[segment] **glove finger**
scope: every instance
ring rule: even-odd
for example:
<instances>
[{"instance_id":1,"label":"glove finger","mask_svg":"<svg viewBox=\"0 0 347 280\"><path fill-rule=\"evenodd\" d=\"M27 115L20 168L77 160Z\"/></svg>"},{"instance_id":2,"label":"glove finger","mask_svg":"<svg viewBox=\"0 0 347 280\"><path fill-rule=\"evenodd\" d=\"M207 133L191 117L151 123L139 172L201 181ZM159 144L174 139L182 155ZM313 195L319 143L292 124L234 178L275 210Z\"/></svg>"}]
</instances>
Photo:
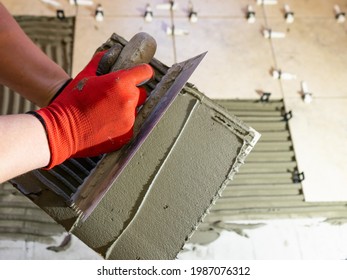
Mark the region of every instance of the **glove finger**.
<instances>
[{"instance_id":1,"label":"glove finger","mask_svg":"<svg viewBox=\"0 0 347 280\"><path fill-rule=\"evenodd\" d=\"M89 76L96 76L96 71L101 60L103 56L107 51L108 50L106 50L95 54L90 61L85 67L77 76L75 79L76 79L80 76L84 77Z\"/></svg>"},{"instance_id":2,"label":"glove finger","mask_svg":"<svg viewBox=\"0 0 347 280\"><path fill-rule=\"evenodd\" d=\"M141 64L125 70L121 70L114 73L124 81L125 83L137 85L141 85L145 83L151 79L154 75L154 71L150 65L148 64Z\"/></svg>"},{"instance_id":3,"label":"glove finger","mask_svg":"<svg viewBox=\"0 0 347 280\"><path fill-rule=\"evenodd\" d=\"M130 141L133 136L133 129L132 127L129 131L122 135L117 137L108 137L105 141L95 145L91 148L89 147L81 150L72 156L72 157L77 158L81 158L98 156L105 153L109 153L119 149Z\"/></svg>"},{"instance_id":4,"label":"glove finger","mask_svg":"<svg viewBox=\"0 0 347 280\"><path fill-rule=\"evenodd\" d=\"M141 87L139 87L139 97L137 105L137 107L142 106L145 102L147 98L147 92L145 88Z\"/></svg>"},{"instance_id":5,"label":"glove finger","mask_svg":"<svg viewBox=\"0 0 347 280\"><path fill-rule=\"evenodd\" d=\"M122 50L122 46L118 43L114 45L109 49L108 49L102 57L99 63L96 71L96 75L102 75L106 74L110 72L112 67L115 63L119 55Z\"/></svg>"}]
</instances>

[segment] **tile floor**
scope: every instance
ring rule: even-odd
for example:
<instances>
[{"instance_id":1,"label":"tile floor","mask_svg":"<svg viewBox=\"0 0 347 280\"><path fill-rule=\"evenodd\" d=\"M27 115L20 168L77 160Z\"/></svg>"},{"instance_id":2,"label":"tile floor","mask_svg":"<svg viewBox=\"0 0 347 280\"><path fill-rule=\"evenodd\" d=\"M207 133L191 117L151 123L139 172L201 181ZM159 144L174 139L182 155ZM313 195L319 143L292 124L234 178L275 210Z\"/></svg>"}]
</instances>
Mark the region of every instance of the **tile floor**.
<instances>
[{"instance_id":1,"label":"tile floor","mask_svg":"<svg viewBox=\"0 0 347 280\"><path fill-rule=\"evenodd\" d=\"M333 6L338 3L342 11L347 11L347 0L328 1L324 0L279 0L277 5L269 6L258 6L254 0L231 1L227 0L209 0L193 1L194 9L198 12L199 20L193 24L188 21L188 0L176 1L178 6L174 13L174 20L176 28L187 30L189 35L177 36L174 45L172 38L165 33L166 27L171 24L170 11L158 8L169 2L161 0L95 1L103 5L105 12L105 20L97 23L93 16L95 7L74 7L69 5L68 0L58 0L67 15L76 15L77 21L74 54L74 76L86 64L96 48L115 31L129 40L135 32L144 31L153 35L158 43L157 58L168 65L208 50L208 55L191 79L203 93L213 98L259 98L259 92L272 92L271 98L284 98L288 110L293 110L294 118L289 122L300 170L305 172L306 178L303 184L306 199L310 201L347 201L347 176L343 170L347 162L347 153L342 141L347 137L346 111L347 91L345 86L347 54L346 48L347 38L347 23L339 23L335 20ZM253 230L248 240L242 239L235 234L227 232L217 241L209 247L197 250L188 257L223 258L345 258L347 254L346 234L346 227L317 223L308 226L296 225L294 232L290 226L292 222L285 223L272 221L262 230ZM5 0L1 2L14 14L41 15L55 16L55 8L37 0ZM274 67L296 75L297 79L288 81L272 79L271 72ZM303 102L300 95L302 79L306 81L309 89L313 94L313 101L309 105ZM286 38L281 39L265 39L262 34L263 28L270 28L274 31L285 32ZM283 6L287 2L295 14L295 21L291 24L285 24ZM246 22L245 15L246 8L251 3L256 13L256 21L253 25ZM151 4L155 17L151 23L145 22L142 17L147 2ZM269 236L276 237L272 243L274 250L265 252L264 240L269 240ZM222 242L232 243L231 254L215 249L226 244ZM324 244L326 237L332 241Z\"/></svg>"}]
</instances>

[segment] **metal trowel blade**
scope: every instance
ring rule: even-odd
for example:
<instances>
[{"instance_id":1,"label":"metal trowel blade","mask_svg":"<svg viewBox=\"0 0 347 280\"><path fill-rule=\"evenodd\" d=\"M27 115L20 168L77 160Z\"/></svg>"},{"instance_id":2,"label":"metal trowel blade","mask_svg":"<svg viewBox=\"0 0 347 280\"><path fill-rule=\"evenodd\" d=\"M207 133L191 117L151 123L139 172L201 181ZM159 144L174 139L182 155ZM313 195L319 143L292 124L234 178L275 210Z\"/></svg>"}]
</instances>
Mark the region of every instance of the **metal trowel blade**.
<instances>
[{"instance_id":1,"label":"metal trowel blade","mask_svg":"<svg viewBox=\"0 0 347 280\"><path fill-rule=\"evenodd\" d=\"M104 196L142 145L165 113L197 67L200 63L206 54L206 52L180 63L173 65L172 67L179 67L180 71L179 73L165 94L160 100L148 117L143 123L135 138L130 142L109 174L106 175L97 187L91 187L87 184L82 184L71 198L71 207L76 210L79 215L81 221L85 221L93 211ZM161 79L164 80L165 76Z\"/></svg>"}]
</instances>

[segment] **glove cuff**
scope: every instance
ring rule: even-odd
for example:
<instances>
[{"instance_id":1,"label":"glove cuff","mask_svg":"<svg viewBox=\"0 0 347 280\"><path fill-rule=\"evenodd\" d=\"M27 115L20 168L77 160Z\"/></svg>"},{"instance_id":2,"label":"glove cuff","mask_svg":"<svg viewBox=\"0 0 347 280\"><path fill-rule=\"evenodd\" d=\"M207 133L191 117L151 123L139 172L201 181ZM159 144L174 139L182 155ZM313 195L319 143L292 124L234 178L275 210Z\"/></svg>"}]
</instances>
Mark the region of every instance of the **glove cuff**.
<instances>
[{"instance_id":1,"label":"glove cuff","mask_svg":"<svg viewBox=\"0 0 347 280\"><path fill-rule=\"evenodd\" d=\"M66 139L63 139L57 131L56 126L55 128L54 121L52 124L52 117L50 113L46 108L42 108L37 111L30 111L25 114L30 114L37 118L41 123L44 128L48 142L50 153L50 160L47 166L42 169L48 170L61 163L69 156L69 151L67 151L67 143L61 143Z\"/></svg>"},{"instance_id":2,"label":"glove cuff","mask_svg":"<svg viewBox=\"0 0 347 280\"><path fill-rule=\"evenodd\" d=\"M58 90L51 99L49 103L50 104L55 100L66 87L73 79L71 78L66 81L64 83Z\"/></svg>"},{"instance_id":3,"label":"glove cuff","mask_svg":"<svg viewBox=\"0 0 347 280\"><path fill-rule=\"evenodd\" d=\"M45 122L41 115L39 114L35 111L29 111L24 114L30 114L36 117L40 122L44 128L44 129L46 133L47 136L46 122L45 124Z\"/></svg>"},{"instance_id":4,"label":"glove cuff","mask_svg":"<svg viewBox=\"0 0 347 280\"><path fill-rule=\"evenodd\" d=\"M25 113L28 114L32 115L38 119L44 128L48 141L51 154L50 162L49 162L48 166L44 167L44 169L50 169L57 165L57 160L53 154L52 148L50 138L48 134L47 125L43 116L38 113L38 112L42 111L40 110L36 111L29 111ZM64 82L64 83L58 90L52 98L49 103L50 104L56 99L67 86L73 79L71 78Z\"/></svg>"}]
</instances>

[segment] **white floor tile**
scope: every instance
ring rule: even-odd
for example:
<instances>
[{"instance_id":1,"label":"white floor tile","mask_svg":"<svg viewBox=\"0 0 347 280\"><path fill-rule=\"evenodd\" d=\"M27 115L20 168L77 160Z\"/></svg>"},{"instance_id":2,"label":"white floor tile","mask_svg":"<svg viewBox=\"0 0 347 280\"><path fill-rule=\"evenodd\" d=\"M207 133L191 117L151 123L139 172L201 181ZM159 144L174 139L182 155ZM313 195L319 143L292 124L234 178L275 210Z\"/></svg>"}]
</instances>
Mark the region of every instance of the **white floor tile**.
<instances>
[{"instance_id":1,"label":"white floor tile","mask_svg":"<svg viewBox=\"0 0 347 280\"><path fill-rule=\"evenodd\" d=\"M335 15L334 10L334 5L338 4L341 10L342 11L346 12L347 8L347 2L344 0L336 0L332 1L320 0L306 0L302 1L298 0L278 0L278 5L264 5L265 13L266 17L270 18L271 17L281 18L284 19L284 6L285 4L289 5L290 9L294 14L295 17L308 18L317 18L334 19Z\"/></svg>"},{"instance_id":2,"label":"white floor tile","mask_svg":"<svg viewBox=\"0 0 347 280\"><path fill-rule=\"evenodd\" d=\"M109 38L114 32L128 40L130 40L137 32L146 32L155 38L157 42L157 49L155 57L165 64L171 66L174 61L173 58L173 48L170 36L166 35L163 20L155 20L151 23L147 23L141 18L131 18L131 24L129 24L130 19L126 18L108 18L101 22L96 22L93 18L87 17L79 17L76 22L76 38L78 38L75 42L74 48L73 67L73 72L75 76L87 64L97 48Z\"/></svg>"},{"instance_id":3,"label":"white floor tile","mask_svg":"<svg viewBox=\"0 0 347 280\"><path fill-rule=\"evenodd\" d=\"M259 21L250 25L242 19L217 19L203 19L194 25L181 21L177 21L177 25L181 28L189 31L189 35L185 36L176 37L177 54L178 60L183 60L208 50L208 52L204 60L193 75L191 81L196 84L198 88L208 96L214 98L251 98L255 99L259 98L259 92L272 92L272 98L281 98L282 96L278 81L273 79L271 75L270 70L274 62L269 41L261 36L262 25Z\"/></svg>"},{"instance_id":4,"label":"white floor tile","mask_svg":"<svg viewBox=\"0 0 347 280\"><path fill-rule=\"evenodd\" d=\"M347 151L343 146L343 142L347 135L347 113L346 109L347 103L347 98L341 98L332 99L324 98L314 98L312 104L306 104L299 98L286 98L286 106L288 110L292 110L294 116L289 122L296 155L300 171L304 171L306 179L302 182L306 201L347 201L347 175L345 171L345 166L347 166Z\"/></svg>"},{"instance_id":5,"label":"white floor tile","mask_svg":"<svg viewBox=\"0 0 347 280\"><path fill-rule=\"evenodd\" d=\"M282 80L283 89L285 97L296 97L300 95L301 87L301 81L306 81L310 92L315 96L331 98L340 97L347 97L347 89L345 85L346 76L345 71L345 67L347 63L347 53L345 47L347 43L347 38L345 29L333 20L299 19L287 29L286 25L280 21L268 19L269 27L274 31L286 32L286 38L282 39L272 39L272 42L275 54L278 68L285 72L291 73L297 76L297 80Z\"/></svg>"}]
</instances>

